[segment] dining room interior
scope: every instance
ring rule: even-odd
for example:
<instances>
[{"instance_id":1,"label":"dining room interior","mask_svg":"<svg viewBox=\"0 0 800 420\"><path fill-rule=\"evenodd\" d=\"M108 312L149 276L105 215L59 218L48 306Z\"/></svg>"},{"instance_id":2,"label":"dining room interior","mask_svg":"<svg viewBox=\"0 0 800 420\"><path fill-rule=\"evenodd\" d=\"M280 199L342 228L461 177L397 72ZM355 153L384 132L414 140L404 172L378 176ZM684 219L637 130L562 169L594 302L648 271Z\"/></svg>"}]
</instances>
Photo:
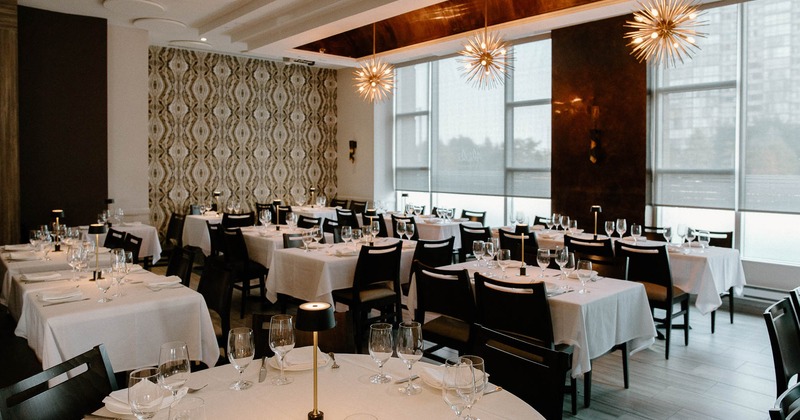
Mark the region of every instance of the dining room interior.
<instances>
[{"instance_id":1,"label":"dining room interior","mask_svg":"<svg viewBox=\"0 0 800 420\"><path fill-rule=\"evenodd\" d=\"M518 0L329 0L201 0L0 0L0 186L1 291L0 387L6 387L79 355L81 332L90 327L118 342L86 343L84 352L102 343L123 390L133 369L159 363L157 345L148 353L131 351L111 324L93 326L85 320L109 307L153 299L153 305L184 304L192 335L179 338L205 369L207 415L232 408L218 403L238 370L224 366L226 384L213 383L214 366L233 362L226 353L228 330L256 328L254 320L284 313L296 314L302 301L326 302L341 312L353 347L334 351L352 383L370 382L353 371L375 365L350 353L371 354L370 325L363 322L359 307L393 325L420 320L422 333L440 333L420 309L428 293L419 279L421 244L452 239L444 269L466 272L475 298L480 277L547 284L550 350L569 347L558 418L766 418L780 407L782 393L799 385L779 375L793 376L781 333L800 337L797 320L800 270L800 145L794 135L800 123L799 90L800 5L792 0L561 0L541 3ZM108 303L97 303L95 282L69 279L69 235L54 226L54 216L92 244L86 269L97 278L117 261L100 252L130 245L108 245L113 233L136 242L135 262L146 274L129 272L128 297L113 286L100 295L118 294ZM433 394L446 415L453 414L421 366L481 351L490 359L493 332L476 312L468 330L470 352L455 347L421 355L423 363L389 361L392 377L419 375L424 395ZM692 8L686 32L648 58L637 57L635 29L659 17L656 7ZM370 250L396 248L397 284L369 291L390 296L375 307L352 294ZM488 395L474 405L481 418L552 418L510 382L506 399L494 403ZM320 406L338 415L378 409L368 401L330 403L331 361L323 351L320 365ZM655 254L661 247L670 292L653 293L653 279L638 279L634 253ZM231 296L222 305L200 292L219 261L225 261ZM568 241L590 244L607 239L612 261L580 252L558 259ZM488 43L499 74L470 62L469 36ZM83 292L56 303L77 303L48 308L45 283L54 279ZM44 224L61 248L18 248ZM306 399L277 396L277 419L308 410ZM275 387L311 389L310 370L286 371L297 383ZM52 324L65 308L92 307L68 323ZM775 305L794 303L793 325L782 325ZM507 248L524 269L502 266L496 248ZM465 231L489 227L479 252ZM591 261L592 280L578 281L578 260ZM403 418L402 401L393 400L385 418ZM163 343L177 330L175 317L165 321ZM255 362L238 371L254 382L258 369ZM176 281L178 254L192 261ZM283 357L276 356L267 383L284 367ZM239 225L226 219L235 212L251 217ZM519 235L512 246L499 246L502 235ZM549 263L536 263L538 249L545 249ZM334 334L320 331L320 350ZM164 317L152 308L141 319ZM336 211L352 209L354 223ZM313 368L314 412L318 378ZM218 238L210 224L224 227Z\"/></svg>"}]
</instances>

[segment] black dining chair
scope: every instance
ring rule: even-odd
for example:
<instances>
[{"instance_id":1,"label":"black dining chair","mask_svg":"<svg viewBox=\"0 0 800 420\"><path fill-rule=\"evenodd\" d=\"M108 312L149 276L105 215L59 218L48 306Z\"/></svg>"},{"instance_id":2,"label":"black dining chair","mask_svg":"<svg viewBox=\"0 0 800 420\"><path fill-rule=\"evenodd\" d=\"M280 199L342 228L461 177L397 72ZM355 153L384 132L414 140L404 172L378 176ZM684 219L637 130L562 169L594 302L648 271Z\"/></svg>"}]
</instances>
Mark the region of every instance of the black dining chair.
<instances>
[{"instance_id":1,"label":"black dining chair","mask_svg":"<svg viewBox=\"0 0 800 420\"><path fill-rule=\"evenodd\" d=\"M769 410L770 420L796 420L800 419L800 383L797 383L778 396L772 408Z\"/></svg>"},{"instance_id":2,"label":"black dining chair","mask_svg":"<svg viewBox=\"0 0 800 420\"><path fill-rule=\"evenodd\" d=\"M110 249L123 248L125 243L126 232L113 229L114 228L108 228L105 239L103 245L103 247Z\"/></svg>"},{"instance_id":3,"label":"black dining chair","mask_svg":"<svg viewBox=\"0 0 800 420\"><path fill-rule=\"evenodd\" d=\"M547 217L535 216L533 224L535 226L537 225L546 227L550 219L550 217Z\"/></svg>"},{"instance_id":4,"label":"black dining chair","mask_svg":"<svg viewBox=\"0 0 800 420\"><path fill-rule=\"evenodd\" d=\"M230 269L234 272L235 279L233 287L242 291L242 298L240 312L240 318L244 318L246 303L248 297L252 289L259 289L262 302L266 300L266 288L265 283L268 270L261 264L250 259L247 249L243 234L239 228L222 230L225 247L225 262ZM253 279L257 279L257 283L253 283Z\"/></svg>"},{"instance_id":5,"label":"black dining chair","mask_svg":"<svg viewBox=\"0 0 800 420\"><path fill-rule=\"evenodd\" d=\"M522 251L523 234L524 236L524 251L525 257L524 261L533 264L536 262L538 245L535 234L512 233L498 228L499 243L501 249L510 249L511 259L517 261L522 261Z\"/></svg>"},{"instance_id":6,"label":"black dining chair","mask_svg":"<svg viewBox=\"0 0 800 420\"><path fill-rule=\"evenodd\" d=\"M468 257L474 257L473 250L473 242L477 240L486 241L491 240L492 236L491 228L487 226L479 227L467 226L463 224L459 224L460 236L460 247L458 251L459 258L459 262L466 262Z\"/></svg>"},{"instance_id":7,"label":"black dining chair","mask_svg":"<svg viewBox=\"0 0 800 420\"><path fill-rule=\"evenodd\" d=\"M351 200L349 205L349 209L353 211L354 214L362 214L366 211L367 202L365 201Z\"/></svg>"},{"instance_id":8,"label":"black dining chair","mask_svg":"<svg viewBox=\"0 0 800 420\"><path fill-rule=\"evenodd\" d=\"M181 278L181 282L185 287L190 287L191 277L193 267L195 258L195 251L184 247L174 249L168 263L166 271L166 276L177 276Z\"/></svg>"},{"instance_id":9,"label":"black dining chair","mask_svg":"<svg viewBox=\"0 0 800 420\"><path fill-rule=\"evenodd\" d=\"M410 239L413 240L419 240L419 232L414 216L397 216L393 214L391 215L392 225L392 236L397 238L401 237L397 233L397 228L398 222L402 221L408 224L414 225L414 232ZM403 234L402 238L407 238L406 234Z\"/></svg>"},{"instance_id":10,"label":"black dining chair","mask_svg":"<svg viewBox=\"0 0 800 420\"><path fill-rule=\"evenodd\" d=\"M248 212L246 213L238 214L224 213L221 224L225 228L231 228L251 226L255 224L255 212Z\"/></svg>"},{"instance_id":11,"label":"black dining chair","mask_svg":"<svg viewBox=\"0 0 800 420\"><path fill-rule=\"evenodd\" d=\"M362 226L370 226L373 220L379 222L379 232L378 237L391 237L388 231L385 219L383 214L379 214L374 210L366 210L362 215Z\"/></svg>"},{"instance_id":12,"label":"black dining chair","mask_svg":"<svg viewBox=\"0 0 800 420\"><path fill-rule=\"evenodd\" d=\"M357 350L361 354L364 328L370 323L377 321L390 322L396 325L402 320L400 277L400 262L403 243L399 241L393 244L384 246L362 246L357 260L352 288L334 290L332 293L334 302L346 304L352 313ZM371 318L367 316L372 308L379 311L379 315Z\"/></svg>"},{"instance_id":13,"label":"black dining chair","mask_svg":"<svg viewBox=\"0 0 800 420\"><path fill-rule=\"evenodd\" d=\"M218 345L221 350L221 354L226 355L228 334L231 328L230 314L231 310L234 277L234 273L221 260L207 260L204 265L198 285L197 292L202 295L209 310L216 314L217 322L213 322L216 337ZM219 360L217 364L228 364L227 357L220 356ZM212 316L212 322L216 318Z\"/></svg>"},{"instance_id":14,"label":"black dining chair","mask_svg":"<svg viewBox=\"0 0 800 420\"><path fill-rule=\"evenodd\" d=\"M348 203L349 205L349 201L346 199L333 198L330 203L330 206L335 208L337 207L345 209L349 208Z\"/></svg>"},{"instance_id":15,"label":"black dining chair","mask_svg":"<svg viewBox=\"0 0 800 420\"><path fill-rule=\"evenodd\" d=\"M341 228L338 222L330 219L324 218L322 224L322 228L324 233L328 233L332 235L334 244L343 242L341 235ZM323 241L325 240L323 237Z\"/></svg>"},{"instance_id":16,"label":"black dining chair","mask_svg":"<svg viewBox=\"0 0 800 420\"><path fill-rule=\"evenodd\" d=\"M349 226L354 229L357 229L361 227L358 222L354 212L349 209L344 209L336 208L337 221L340 226Z\"/></svg>"},{"instance_id":17,"label":"black dining chair","mask_svg":"<svg viewBox=\"0 0 800 420\"><path fill-rule=\"evenodd\" d=\"M127 233L122 247L126 252L131 252L133 256L133 260L134 264L138 264L141 262L146 270L150 264L148 263L149 259L144 259L140 254L141 249L143 240L140 237Z\"/></svg>"},{"instance_id":18,"label":"black dining chair","mask_svg":"<svg viewBox=\"0 0 800 420\"><path fill-rule=\"evenodd\" d=\"M576 238L569 235L564 235L564 246L569 249L570 252L579 252L586 255L593 255L601 257L612 258L615 256L611 238L599 239L591 239Z\"/></svg>"},{"instance_id":19,"label":"black dining chair","mask_svg":"<svg viewBox=\"0 0 800 420\"><path fill-rule=\"evenodd\" d=\"M647 240L654 241L659 241L664 240L663 234L666 230L666 227L648 226L643 226L642 228L644 236Z\"/></svg>"},{"instance_id":20,"label":"black dining chair","mask_svg":"<svg viewBox=\"0 0 800 420\"><path fill-rule=\"evenodd\" d=\"M288 213L292 212L291 206L287 205L271 205L271 222L276 225L287 225L286 218Z\"/></svg>"},{"instance_id":21,"label":"black dining chair","mask_svg":"<svg viewBox=\"0 0 800 420\"><path fill-rule=\"evenodd\" d=\"M222 230L224 229L222 225L217 223L210 223L210 221L206 221L206 225L209 236L210 251L208 258L220 259L224 257L225 248L223 238Z\"/></svg>"},{"instance_id":22,"label":"black dining chair","mask_svg":"<svg viewBox=\"0 0 800 420\"><path fill-rule=\"evenodd\" d=\"M321 223L321 218L317 218L311 217L304 215L299 215L297 222L297 227L307 229L309 228L320 227Z\"/></svg>"},{"instance_id":23,"label":"black dining chair","mask_svg":"<svg viewBox=\"0 0 800 420\"><path fill-rule=\"evenodd\" d=\"M729 231L725 232L721 231L707 231L709 234L709 246L728 248L733 248L733 232ZM728 297L728 306L730 322L732 325L734 322L734 316L735 300L733 287L732 287L720 294L721 299L722 298ZM715 333L716 310L711 312L711 328L712 334Z\"/></svg>"},{"instance_id":24,"label":"black dining chair","mask_svg":"<svg viewBox=\"0 0 800 420\"><path fill-rule=\"evenodd\" d=\"M763 313L771 346L776 382L776 396L780 396L787 388L794 378L800 379L800 345L800 321L789 298L784 298L767 308Z\"/></svg>"},{"instance_id":25,"label":"black dining chair","mask_svg":"<svg viewBox=\"0 0 800 420\"><path fill-rule=\"evenodd\" d=\"M486 211L475 211L463 209L461 214L461 218L467 219L473 222L478 222L484 225L486 216Z\"/></svg>"},{"instance_id":26,"label":"black dining chair","mask_svg":"<svg viewBox=\"0 0 800 420\"><path fill-rule=\"evenodd\" d=\"M178 213L172 213L169 220L166 233L164 239L160 243L162 251L160 260L169 261L170 257L174 250L179 249L183 246L182 243L183 230L185 222L186 215Z\"/></svg>"}]
</instances>

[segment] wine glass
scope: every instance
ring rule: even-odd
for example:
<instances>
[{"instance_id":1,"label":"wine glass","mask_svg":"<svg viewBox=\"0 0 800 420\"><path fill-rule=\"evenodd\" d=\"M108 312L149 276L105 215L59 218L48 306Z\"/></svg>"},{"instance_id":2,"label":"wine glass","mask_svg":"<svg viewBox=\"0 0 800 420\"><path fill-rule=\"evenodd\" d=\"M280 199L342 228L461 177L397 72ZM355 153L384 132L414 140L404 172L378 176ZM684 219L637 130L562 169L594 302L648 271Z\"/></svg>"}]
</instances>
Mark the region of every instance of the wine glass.
<instances>
[{"instance_id":1,"label":"wine glass","mask_svg":"<svg viewBox=\"0 0 800 420\"><path fill-rule=\"evenodd\" d=\"M611 238L611 237L615 230L615 225L614 221L605 221L604 229L608 237Z\"/></svg>"},{"instance_id":2,"label":"wine glass","mask_svg":"<svg viewBox=\"0 0 800 420\"><path fill-rule=\"evenodd\" d=\"M485 242L481 240L473 241L473 253L476 257L476 261L475 266L480 267L483 255L485 254Z\"/></svg>"},{"instance_id":3,"label":"wine glass","mask_svg":"<svg viewBox=\"0 0 800 420\"><path fill-rule=\"evenodd\" d=\"M282 314L272 316L270 323L269 346L278 358L278 362L280 369L280 376L271 380L274 385L285 385L293 382L293 378L284 376L284 364L285 356L295 347L295 338L293 324L293 316Z\"/></svg>"},{"instance_id":4,"label":"wine glass","mask_svg":"<svg viewBox=\"0 0 800 420\"><path fill-rule=\"evenodd\" d=\"M404 234L405 234L406 228L406 221L400 220L398 220L396 226L396 232L399 238L402 239Z\"/></svg>"},{"instance_id":5,"label":"wine glass","mask_svg":"<svg viewBox=\"0 0 800 420\"><path fill-rule=\"evenodd\" d=\"M124 212L122 208L120 207L118 207L115 211L115 218L116 222L121 223L122 223L124 216Z\"/></svg>"},{"instance_id":6,"label":"wine glass","mask_svg":"<svg viewBox=\"0 0 800 420\"><path fill-rule=\"evenodd\" d=\"M236 214L240 214L241 212L241 204L239 202L235 202L237 203L234 203L234 211Z\"/></svg>"},{"instance_id":7,"label":"wine glass","mask_svg":"<svg viewBox=\"0 0 800 420\"><path fill-rule=\"evenodd\" d=\"M480 420L476 417L470 416L471 409L481 398L488 384L488 377L485 371L485 363L482 357L471 355L461 356L462 361L467 359L471 363L475 390L471 398L466 407L466 413L465 420Z\"/></svg>"},{"instance_id":8,"label":"wine glass","mask_svg":"<svg viewBox=\"0 0 800 420\"><path fill-rule=\"evenodd\" d=\"M292 229L296 228L297 224L297 215L293 212L287 212L286 215L286 222L290 229Z\"/></svg>"},{"instance_id":9,"label":"wine glass","mask_svg":"<svg viewBox=\"0 0 800 420\"><path fill-rule=\"evenodd\" d=\"M132 413L140 420L153 418L161 407L164 395L164 388L158 384L158 369L154 366L133 370L129 375L128 382L128 401L130 405Z\"/></svg>"},{"instance_id":10,"label":"wine glass","mask_svg":"<svg viewBox=\"0 0 800 420\"><path fill-rule=\"evenodd\" d=\"M383 367L387 360L391 357L393 352L392 333L392 328L391 324L385 323L375 323L370 326L369 343L369 353L372 358L379 367L379 373L370 377L370 382L377 384L386 383L391 381L391 377L383 373Z\"/></svg>"},{"instance_id":11,"label":"wine glass","mask_svg":"<svg viewBox=\"0 0 800 420\"><path fill-rule=\"evenodd\" d=\"M574 252L567 252L567 260L563 268L566 277L569 278L576 269L577 268L575 256Z\"/></svg>"},{"instance_id":12,"label":"wine glass","mask_svg":"<svg viewBox=\"0 0 800 420\"><path fill-rule=\"evenodd\" d=\"M324 237L324 232L318 227L314 227L316 228L312 228L313 238L317 245L321 244Z\"/></svg>"},{"instance_id":13,"label":"wine glass","mask_svg":"<svg viewBox=\"0 0 800 420\"><path fill-rule=\"evenodd\" d=\"M689 228L688 230L687 228L686 238L689 250L690 248L691 250L693 240L695 239L696 235L696 231L693 229Z\"/></svg>"},{"instance_id":14,"label":"wine glass","mask_svg":"<svg viewBox=\"0 0 800 420\"><path fill-rule=\"evenodd\" d=\"M100 270L96 279L95 280L96 287L102 292L101 299L98 300L98 303L106 303L112 301L112 299L107 297L106 294L113 282L112 274L113 270L110 266L101 270Z\"/></svg>"},{"instance_id":15,"label":"wine glass","mask_svg":"<svg viewBox=\"0 0 800 420\"><path fill-rule=\"evenodd\" d=\"M160 349L158 371L158 380L162 387L171 392L173 399L173 406L178 400L177 394L179 390L188 381L190 373L190 365L187 345L182 341L171 341L161 345Z\"/></svg>"},{"instance_id":16,"label":"wine glass","mask_svg":"<svg viewBox=\"0 0 800 420\"><path fill-rule=\"evenodd\" d=\"M592 274L592 265L591 261L585 260L579 260L577 267L577 275L581 283L582 288L578 293L585 294L590 293L586 288L586 283L591 280Z\"/></svg>"},{"instance_id":17,"label":"wine glass","mask_svg":"<svg viewBox=\"0 0 800 420\"><path fill-rule=\"evenodd\" d=\"M123 295L122 289L123 279L126 274L126 262L125 251L120 248L114 248L111 253L111 261L112 277L113 283L116 287L116 292L111 297L122 297Z\"/></svg>"},{"instance_id":18,"label":"wine glass","mask_svg":"<svg viewBox=\"0 0 800 420\"><path fill-rule=\"evenodd\" d=\"M259 214L259 220L263 226L268 227L271 222L271 211L268 209L262 209Z\"/></svg>"},{"instance_id":19,"label":"wine glass","mask_svg":"<svg viewBox=\"0 0 800 420\"><path fill-rule=\"evenodd\" d=\"M554 227L554 229L558 230L560 223L561 215L558 213L553 213L551 217Z\"/></svg>"},{"instance_id":20,"label":"wine glass","mask_svg":"<svg viewBox=\"0 0 800 420\"><path fill-rule=\"evenodd\" d=\"M567 248L557 248L555 252L556 258L556 262L560 269L561 273L561 279L563 280L565 279L564 268L567 263L569 259L569 253Z\"/></svg>"},{"instance_id":21,"label":"wine glass","mask_svg":"<svg viewBox=\"0 0 800 420\"><path fill-rule=\"evenodd\" d=\"M413 223L406 223L405 230L406 236L409 241L413 238L415 230L415 224Z\"/></svg>"},{"instance_id":22,"label":"wine glass","mask_svg":"<svg viewBox=\"0 0 800 420\"><path fill-rule=\"evenodd\" d=\"M68 248L67 253L67 261L69 265L72 269L72 281L78 281L77 271L80 266L82 247L73 245Z\"/></svg>"},{"instance_id":23,"label":"wine glass","mask_svg":"<svg viewBox=\"0 0 800 420\"><path fill-rule=\"evenodd\" d=\"M352 240L354 245L357 249L357 244L360 243L363 237L363 231L360 229L352 229Z\"/></svg>"},{"instance_id":24,"label":"wine glass","mask_svg":"<svg viewBox=\"0 0 800 420\"><path fill-rule=\"evenodd\" d=\"M570 217L566 215L562 215L560 221L560 223L562 230L567 231L569 227L570 223Z\"/></svg>"},{"instance_id":25,"label":"wine glass","mask_svg":"<svg viewBox=\"0 0 800 420\"><path fill-rule=\"evenodd\" d=\"M30 230L29 235L29 241L35 251L37 249L42 236L40 231L38 230Z\"/></svg>"},{"instance_id":26,"label":"wine glass","mask_svg":"<svg viewBox=\"0 0 800 420\"><path fill-rule=\"evenodd\" d=\"M499 249L497 252L497 262L500 267L502 271L502 278L508 278L505 272L507 268L511 262L511 255L509 249Z\"/></svg>"},{"instance_id":27,"label":"wine glass","mask_svg":"<svg viewBox=\"0 0 800 420\"><path fill-rule=\"evenodd\" d=\"M577 235L578 233L578 223L577 219L572 219L569 224L569 231L571 235Z\"/></svg>"},{"instance_id":28,"label":"wine glass","mask_svg":"<svg viewBox=\"0 0 800 420\"><path fill-rule=\"evenodd\" d=\"M554 225L552 219L545 219L544 221L546 226L548 230L548 231L552 231L553 225Z\"/></svg>"},{"instance_id":29,"label":"wine glass","mask_svg":"<svg viewBox=\"0 0 800 420\"><path fill-rule=\"evenodd\" d=\"M697 239L701 246L701 253L705 253L705 249L708 248L710 241L710 233L707 231L698 231L697 234Z\"/></svg>"},{"instance_id":30,"label":"wine glass","mask_svg":"<svg viewBox=\"0 0 800 420\"><path fill-rule=\"evenodd\" d=\"M680 246L682 249L684 242L684 237L686 236L687 232L687 226L683 224L679 224L677 228L677 234L680 239Z\"/></svg>"},{"instance_id":31,"label":"wine glass","mask_svg":"<svg viewBox=\"0 0 800 420\"><path fill-rule=\"evenodd\" d=\"M372 237L372 241L375 242L376 239L380 233L380 223L377 219L373 219L371 222Z\"/></svg>"},{"instance_id":32,"label":"wine glass","mask_svg":"<svg viewBox=\"0 0 800 420\"><path fill-rule=\"evenodd\" d=\"M617 233L621 236L619 237L622 238L627 229L626 219L622 218L616 220L616 229Z\"/></svg>"},{"instance_id":33,"label":"wine glass","mask_svg":"<svg viewBox=\"0 0 800 420\"><path fill-rule=\"evenodd\" d=\"M231 364L239 373L237 381L231 384L229 388L235 390L244 390L252 387L252 382L243 380L242 375L244 371L253 359L255 352L254 338L252 329L247 327L239 327L231 329L228 336L227 349L228 358Z\"/></svg>"},{"instance_id":34,"label":"wine glass","mask_svg":"<svg viewBox=\"0 0 800 420\"><path fill-rule=\"evenodd\" d=\"M494 241L489 240L491 241L485 241L485 255L488 259L487 262L487 266L491 267L495 256L496 251L496 247Z\"/></svg>"},{"instance_id":35,"label":"wine glass","mask_svg":"<svg viewBox=\"0 0 800 420\"><path fill-rule=\"evenodd\" d=\"M665 228L664 229L663 236L665 240L668 244L671 243L672 235L672 229L671 227L667 227Z\"/></svg>"},{"instance_id":36,"label":"wine glass","mask_svg":"<svg viewBox=\"0 0 800 420\"><path fill-rule=\"evenodd\" d=\"M414 321L400 323L399 326L396 349L398 357L405 363L409 371L409 375L407 385L399 388L399 391L407 395L414 395L421 392L422 388L413 384L411 374L413 364L423 356L424 345L422 337L421 323Z\"/></svg>"},{"instance_id":37,"label":"wine glass","mask_svg":"<svg viewBox=\"0 0 800 420\"><path fill-rule=\"evenodd\" d=\"M352 227L347 225L343 226L341 226L341 230L340 233L342 240L345 244L352 240Z\"/></svg>"},{"instance_id":38,"label":"wine glass","mask_svg":"<svg viewBox=\"0 0 800 420\"><path fill-rule=\"evenodd\" d=\"M314 237L311 229L306 229L302 234L302 241L304 245L304 251L306 252L310 252L309 245L314 241Z\"/></svg>"},{"instance_id":39,"label":"wine glass","mask_svg":"<svg viewBox=\"0 0 800 420\"><path fill-rule=\"evenodd\" d=\"M42 249L45 261L49 261L52 259L48 255L53 248L53 241L51 235L48 233L44 233L41 240L40 245Z\"/></svg>"},{"instance_id":40,"label":"wine glass","mask_svg":"<svg viewBox=\"0 0 800 420\"><path fill-rule=\"evenodd\" d=\"M545 269L549 266L550 262L550 250L547 248L537 248L537 263L541 270L540 278L544 278Z\"/></svg>"},{"instance_id":41,"label":"wine glass","mask_svg":"<svg viewBox=\"0 0 800 420\"><path fill-rule=\"evenodd\" d=\"M456 356L446 360L444 366L444 372L442 380L442 393L444 401L453 411L460 420L461 414L467 407L473 403L476 391L475 380L475 375L470 360Z\"/></svg>"},{"instance_id":42,"label":"wine glass","mask_svg":"<svg viewBox=\"0 0 800 420\"><path fill-rule=\"evenodd\" d=\"M631 235L634 239L634 243L637 243L640 238L642 234L642 226L638 224L634 223L631 226Z\"/></svg>"}]
</instances>

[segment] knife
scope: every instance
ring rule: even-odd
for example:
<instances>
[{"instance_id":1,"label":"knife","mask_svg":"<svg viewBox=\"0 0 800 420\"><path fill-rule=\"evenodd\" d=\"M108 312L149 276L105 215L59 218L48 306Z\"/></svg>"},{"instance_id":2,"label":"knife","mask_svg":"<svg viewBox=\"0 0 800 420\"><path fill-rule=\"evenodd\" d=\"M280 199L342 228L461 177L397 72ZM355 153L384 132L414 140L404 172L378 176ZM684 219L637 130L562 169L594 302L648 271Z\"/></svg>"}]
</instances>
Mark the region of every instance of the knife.
<instances>
[{"instance_id":1,"label":"knife","mask_svg":"<svg viewBox=\"0 0 800 420\"><path fill-rule=\"evenodd\" d=\"M266 378L267 374L266 361L267 357L265 356L262 360L261 368L260 369L258 382L260 383L264 381Z\"/></svg>"},{"instance_id":2,"label":"knife","mask_svg":"<svg viewBox=\"0 0 800 420\"><path fill-rule=\"evenodd\" d=\"M394 382L397 384L399 384L407 382L410 380L412 381L417 379L420 377L417 375L411 375L413 376L398 379Z\"/></svg>"}]
</instances>

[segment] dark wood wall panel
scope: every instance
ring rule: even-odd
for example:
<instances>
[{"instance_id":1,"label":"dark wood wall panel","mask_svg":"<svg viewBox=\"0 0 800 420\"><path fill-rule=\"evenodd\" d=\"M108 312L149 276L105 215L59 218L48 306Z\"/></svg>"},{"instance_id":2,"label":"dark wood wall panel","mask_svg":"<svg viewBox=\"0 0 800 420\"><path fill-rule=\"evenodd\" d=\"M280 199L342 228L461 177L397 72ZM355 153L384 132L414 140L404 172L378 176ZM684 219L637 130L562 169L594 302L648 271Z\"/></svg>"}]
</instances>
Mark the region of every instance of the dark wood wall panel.
<instances>
[{"instance_id":1,"label":"dark wood wall panel","mask_svg":"<svg viewBox=\"0 0 800 420\"><path fill-rule=\"evenodd\" d=\"M629 221L643 222L645 213L646 163L646 65L638 63L630 54L624 39L624 22L631 17L619 17L552 31L553 82L552 87L553 108L552 125L552 210L578 218L580 227L590 231L594 222L589 207L594 204L602 205L603 213L598 219L598 229L602 231L602 221L624 217ZM600 130L601 157L596 164L590 161L590 132L594 126ZM599 118L592 118L593 106L599 111Z\"/></svg>"},{"instance_id":2,"label":"dark wood wall panel","mask_svg":"<svg viewBox=\"0 0 800 420\"><path fill-rule=\"evenodd\" d=\"M21 208L22 230L50 221L49 210L62 207L66 213L66 222L71 225L95 223L97 212L103 208L108 189L107 138L107 22L103 19L63 14L19 6L19 92Z\"/></svg>"},{"instance_id":3,"label":"dark wood wall panel","mask_svg":"<svg viewBox=\"0 0 800 420\"><path fill-rule=\"evenodd\" d=\"M2 197L0 201L0 244L19 243L20 203L19 192L18 109L17 72L17 9L16 0L0 0L0 193Z\"/></svg>"}]
</instances>

